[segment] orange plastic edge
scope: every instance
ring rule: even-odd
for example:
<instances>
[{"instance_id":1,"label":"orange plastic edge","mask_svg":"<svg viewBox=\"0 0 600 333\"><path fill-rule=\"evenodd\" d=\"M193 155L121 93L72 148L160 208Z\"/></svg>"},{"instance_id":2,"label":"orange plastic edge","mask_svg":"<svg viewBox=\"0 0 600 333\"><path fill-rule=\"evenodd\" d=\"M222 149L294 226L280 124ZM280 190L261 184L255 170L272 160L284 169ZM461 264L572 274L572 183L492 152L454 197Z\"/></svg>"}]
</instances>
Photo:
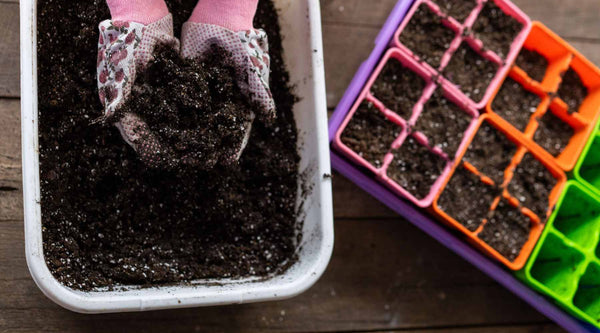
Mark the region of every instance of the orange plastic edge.
<instances>
[{"instance_id":1,"label":"orange plastic edge","mask_svg":"<svg viewBox=\"0 0 600 333\"><path fill-rule=\"evenodd\" d=\"M546 158L553 159L560 168L567 172L573 169L583 150L592 132L600 114L600 70L573 47L541 23L535 21L523 48L536 51L548 60L548 67L542 82L538 82L529 77L525 71L515 65L507 75L519 83L528 90L533 92L542 97L542 101L523 133L528 141L540 148L541 152ZM539 126L537 121L547 112L551 112L567 124L572 127L575 133L561 154L555 157L535 142L534 136ZM562 81L562 74L571 67L580 75L584 84L588 87L589 93L576 113L569 114L567 104L555 95ZM486 106L486 112L494 114L492 105L503 84L497 87L492 97ZM504 122L516 130L512 125L505 121Z\"/></svg>"},{"instance_id":2,"label":"orange plastic edge","mask_svg":"<svg viewBox=\"0 0 600 333\"><path fill-rule=\"evenodd\" d=\"M529 152L549 170L557 180L557 182L550 195L548 212L551 212L556 204L563 189L567 181L567 177L563 170L557 165L555 161L542 154L542 149L528 141L524 138L522 134L498 116L494 114L486 114L480 117L477 126L478 130L484 122L488 122L502 133L518 147L517 151L513 157L510 166L505 172L505 180L508 172L512 178L512 173L521 160L524 155ZM456 220L439 208L438 201L457 168L462 167L462 163L455 163L452 169L451 176L446 179L436 197L431 208L435 216L442 222L460 231L467 236L468 241L488 255L505 265L512 270L519 270L523 268L532 252L545 226L545 221L532 221L532 225L529 238L514 261L510 261L489 245L476 236L482 227L473 232L470 231ZM475 131L472 136L468 138L470 146L478 131ZM532 215L527 212L522 210L523 214L529 217ZM460 157L461 161L467 149L461 153ZM499 200L495 200L491 208L498 204ZM502 196L507 197L506 189Z\"/></svg>"}]
</instances>

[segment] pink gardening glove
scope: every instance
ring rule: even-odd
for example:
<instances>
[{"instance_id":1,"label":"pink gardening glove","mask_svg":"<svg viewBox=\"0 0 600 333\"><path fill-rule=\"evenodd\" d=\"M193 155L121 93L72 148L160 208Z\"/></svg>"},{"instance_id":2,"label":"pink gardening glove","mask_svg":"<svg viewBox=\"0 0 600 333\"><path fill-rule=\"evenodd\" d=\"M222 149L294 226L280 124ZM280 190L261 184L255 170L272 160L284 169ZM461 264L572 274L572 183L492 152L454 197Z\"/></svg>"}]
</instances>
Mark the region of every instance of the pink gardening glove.
<instances>
[{"instance_id":1,"label":"pink gardening glove","mask_svg":"<svg viewBox=\"0 0 600 333\"><path fill-rule=\"evenodd\" d=\"M102 22L99 26L100 33L99 42L98 60L97 64L99 95L105 110L105 119L110 119L124 104L129 97L136 78L136 73L143 70L151 59L155 47L160 44L169 45L179 50L179 41L174 37L172 17L169 13L164 0L106 0L111 12L112 19ZM120 119L116 124L126 142L132 146L144 162L151 164L158 164L156 153L161 148L157 137L152 133L147 125L135 114L128 113L121 115Z\"/></svg>"},{"instance_id":2,"label":"pink gardening glove","mask_svg":"<svg viewBox=\"0 0 600 333\"><path fill-rule=\"evenodd\" d=\"M275 118L275 104L269 87L270 65L270 59L268 51L268 39L266 33L262 30L253 28L253 20L257 10L258 0L200 0L188 22L183 25L182 36L182 54L183 58L200 59L215 45L223 48L230 54L234 62L240 89L250 100L258 105L261 112L258 116L265 121L269 121ZM246 136L241 144L237 158L238 160L247 143L250 135L252 120L246 127ZM255 116L251 110L251 120Z\"/></svg>"}]
</instances>

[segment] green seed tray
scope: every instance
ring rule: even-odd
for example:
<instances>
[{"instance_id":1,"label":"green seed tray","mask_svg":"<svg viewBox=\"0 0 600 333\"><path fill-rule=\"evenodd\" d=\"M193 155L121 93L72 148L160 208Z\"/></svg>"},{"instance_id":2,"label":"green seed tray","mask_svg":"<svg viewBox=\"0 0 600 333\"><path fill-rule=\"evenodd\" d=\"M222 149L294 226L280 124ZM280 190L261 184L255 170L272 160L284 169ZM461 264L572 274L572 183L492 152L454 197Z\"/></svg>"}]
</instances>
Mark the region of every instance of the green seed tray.
<instances>
[{"instance_id":1,"label":"green seed tray","mask_svg":"<svg viewBox=\"0 0 600 333\"><path fill-rule=\"evenodd\" d=\"M538 291L551 297L560 305L578 317L587 321L600 328L600 249L599 245L600 237L600 196L577 181L569 181L562 194L553 213L548 221L546 228L524 269L517 274L522 280Z\"/></svg>"}]
</instances>

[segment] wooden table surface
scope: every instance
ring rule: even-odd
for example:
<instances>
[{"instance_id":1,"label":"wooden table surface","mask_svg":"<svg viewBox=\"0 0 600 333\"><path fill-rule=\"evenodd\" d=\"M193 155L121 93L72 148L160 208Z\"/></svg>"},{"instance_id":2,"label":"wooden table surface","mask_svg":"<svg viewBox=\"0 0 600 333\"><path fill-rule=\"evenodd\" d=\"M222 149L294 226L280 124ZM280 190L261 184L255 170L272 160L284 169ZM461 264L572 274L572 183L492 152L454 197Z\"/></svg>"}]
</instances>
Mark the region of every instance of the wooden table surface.
<instances>
[{"instance_id":1,"label":"wooden table surface","mask_svg":"<svg viewBox=\"0 0 600 333\"><path fill-rule=\"evenodd\" d=\"M19 56L19 17L18 0L0 0L0 332L172 332L265 331L310 332L314 331L493 332L557 332L562 330L479 271L396 215L341 176L334 174L335 249L330 265L322 279L309 291L291 300L258 304L127 314L98 315L94 316L75 314L59 307L45 297L35 285L28 272L24 254L20 143ZM370 53L373 40L396 0L321 0L322 6L329 109L334 108L359 65ZM577 47L595 63L600 63L600 0L514 0L532 18L540 20Z\"/></svg>"}]
</instances>

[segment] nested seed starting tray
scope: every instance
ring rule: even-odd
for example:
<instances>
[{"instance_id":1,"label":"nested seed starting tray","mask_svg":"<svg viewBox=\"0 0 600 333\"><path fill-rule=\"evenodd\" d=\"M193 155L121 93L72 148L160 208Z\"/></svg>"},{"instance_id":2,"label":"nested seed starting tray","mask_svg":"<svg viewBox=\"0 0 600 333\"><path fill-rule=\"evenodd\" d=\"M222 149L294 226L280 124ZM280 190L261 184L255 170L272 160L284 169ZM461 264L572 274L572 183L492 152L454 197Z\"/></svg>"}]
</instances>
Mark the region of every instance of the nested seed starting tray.
<instances>
[{"instance_id":1,"label":"nested seed starting tray","mask_svg":"<svg viewBox=\"0 0 600 333\"><path fill-rule=\"evenodd\" d=\"M497 114L522 133L526 138L542 147L547 155L554 159L561 168L568 172L573 169L596 123L600 106L600 70L567 43L539 22L534 22L532 29L517 59L508 76L497 89L486 108L488 112Z\"/></svg>"},{"instance_id":2,"label":"nested seed starting tray","mask_svg":"<svg viewBox=\"0 0 600 333\"><path fill-rule=\"evenodd\" d=\"M392 44L419 60L423 66L436 73L440 82L457 90L459 95L478 109L482 109L516 58L531 28L531 20L510 1L475 0L466 4L460 4L449 1L416 0L407 17L397 30ZM479 74L474 81L473 72Z\"/></svg>"},{"instance_id":3,"label":"nested seed starting tray","mask_svg":"<svg viewBox=\"0 0 600 333\"><path fill-rule=\"evenodd\" d=\"M494 278L569 331L600 331L600 127L600 71L576 50L539 22L533 22L508 0L400 0L376 40L376 46L368 60L362 65L330 120L330 137L333 167L372 195ZM440 225L460 231L460 235Z\"/></svg>"},{"instance_id":4,"label":"nested seed starting tray","mask_svg":"<svg viewBox=\"0 0 600 333\"><path fill-rule=\"evenodd\" d=\"M577 316L597 326L600 321L600 253L599 239L600 221L600 197L576 181L569 181L558 203L555 211L547 224L545 233L540 240L540 244L534 251L524 270L520 272L521 278L537 290L552 297L565 308Z\"/></svg>"}]
</instances>

